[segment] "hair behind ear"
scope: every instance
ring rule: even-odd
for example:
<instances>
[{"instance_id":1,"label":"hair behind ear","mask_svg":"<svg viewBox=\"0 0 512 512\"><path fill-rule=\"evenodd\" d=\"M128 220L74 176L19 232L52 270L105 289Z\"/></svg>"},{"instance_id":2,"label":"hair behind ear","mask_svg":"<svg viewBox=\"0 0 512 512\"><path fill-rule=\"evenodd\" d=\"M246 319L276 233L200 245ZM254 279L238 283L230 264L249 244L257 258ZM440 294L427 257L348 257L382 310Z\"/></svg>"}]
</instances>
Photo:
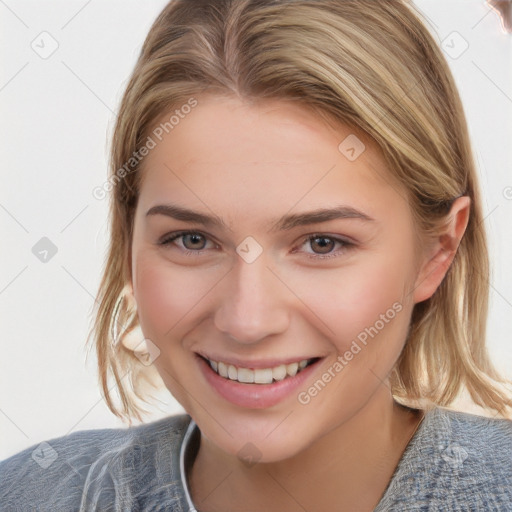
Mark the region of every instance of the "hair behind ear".
<instances>
[{"instance_id":1,"label":"hair behind ear","mask_svg":"<svg viewBox=\"0 0 512 512\"><path fill-rule=\"evenodd\" d=\"M397 397L404 401L450 406L466 389L474 403L486 410L491 409L506 417L510 417L510 402L505 385L512 383L499 374L492 363L485 343L489 285L489 264L486 237L482 220L481 201L478 189L470 189L472 200L468 223L450 267L435 293L428 299L415 305L413 312L408 340L391 377L391 385Z\"/></svg>"}]
</instances>

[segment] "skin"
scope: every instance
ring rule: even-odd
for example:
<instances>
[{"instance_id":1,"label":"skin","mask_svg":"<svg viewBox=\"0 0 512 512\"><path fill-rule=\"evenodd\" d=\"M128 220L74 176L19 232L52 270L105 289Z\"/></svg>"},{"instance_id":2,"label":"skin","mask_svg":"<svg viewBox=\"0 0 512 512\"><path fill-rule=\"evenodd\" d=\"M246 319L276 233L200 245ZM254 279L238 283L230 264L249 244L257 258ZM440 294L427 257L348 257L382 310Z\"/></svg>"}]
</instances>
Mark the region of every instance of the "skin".
<instances>
[{"instance_id":1,"label":"skin","mask_svg":"<svg viewBox=\"0 0 512 512\"><path fill-rule=\"evenodd\" d=\"M413 305L432 296L448 269L467 224L470 202L466 196L454 201L447 229L420 251L415 244L415 228L404 190L394 181L375 142L349 126L328 124L312 111L283 100L250 105L237 98L198 96L198 106L152 149L144 161L143 180L135 216L132 249L132 287L142 331L161 351L154 363L166 386L201 428L201 445L189 478L193 500L201 512L236 510L296 511L333 510L370 511L377 505L409 440L421 420L421 412L412 412L394 403L387 379L404 345ZM231 404L210 387L199 369L194 351L250 359L323 356L304 391L346 352L357 335L376 322L395 302L403 307L307 406L298 402L296 392L270 409L250 409ZM359 209L374 220L340 219L274 232L269 230L281 216L344 204ZM221 228L176 220L163 215L145 215L152 206L171 203L223 218ZM349 161L337 148L349 134L356 134L367 148L355 161ZM264 250L250 265L236 253L236 247L251 235ZM249 441L258 448L260 458L255 466L246 464L236 455ZM182 230L198 231L207 238L182 237L167 245L158 244L166 235ZM313 234L354 241L349 248L328 238L327 247L305 239ZM325 252L336 257L319 259ZM186 249L200 253L185 255Z\"/></svg>"}]
</instances>

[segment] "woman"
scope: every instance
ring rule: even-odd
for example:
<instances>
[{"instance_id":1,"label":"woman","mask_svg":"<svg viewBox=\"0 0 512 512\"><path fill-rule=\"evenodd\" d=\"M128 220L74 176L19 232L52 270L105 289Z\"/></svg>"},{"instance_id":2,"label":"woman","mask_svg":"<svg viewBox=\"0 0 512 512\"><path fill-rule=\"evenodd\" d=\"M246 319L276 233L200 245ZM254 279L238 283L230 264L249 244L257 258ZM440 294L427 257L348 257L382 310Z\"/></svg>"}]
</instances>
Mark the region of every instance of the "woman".
<instances>
[{"instance_id":1,"label":"woman","mask_svg":"<svg viewBox=\"0 0 512 512\"><path fill-rule=\"evenodd\" d=\"M152 26L122 101L113 138L111 172L111 240L92 337L96 343L102 387L108 406L121 417L141 419L142 382L153 369L188 413L127 429L83 431L25 450L0 464L2 507L56 510L134 510L264 511L510 510L512 506L512 427L508 397L488 357L484 343L488 285L488 263L481 203L466 123L457 90L442 54L411 5L403 1L343 0L200 0L170 2ZM464 388L476 403L503 417L491 419L445 409ZM119 404L111 395L114 385L119 393Z\"/></svg>"}]
</instances>

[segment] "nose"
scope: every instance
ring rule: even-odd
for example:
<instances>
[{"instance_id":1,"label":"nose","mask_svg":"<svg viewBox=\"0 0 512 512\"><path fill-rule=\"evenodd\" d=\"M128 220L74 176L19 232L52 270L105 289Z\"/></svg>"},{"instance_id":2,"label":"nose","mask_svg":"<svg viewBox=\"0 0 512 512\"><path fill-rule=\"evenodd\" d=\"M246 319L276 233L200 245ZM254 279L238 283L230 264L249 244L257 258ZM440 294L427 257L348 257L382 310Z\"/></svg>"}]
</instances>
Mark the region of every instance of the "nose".
<instances>
[{"instance_id":1,"label":"nose","mask_svg":"<svg viewBox=\"0 0 512 512\"><path fill-rule=\"evenodd\" d=\"M290 293L272 270L268 266L264 253L251 263L248 263L238 256L234 266L226 277L227 284L221 291L220 305L215 313L214 322L216 328L228 337L240 343L249 344L257 342L269 336L285 332L289 325L289 311L286 306L286 293Z\"/></svg>"}]
</instances>

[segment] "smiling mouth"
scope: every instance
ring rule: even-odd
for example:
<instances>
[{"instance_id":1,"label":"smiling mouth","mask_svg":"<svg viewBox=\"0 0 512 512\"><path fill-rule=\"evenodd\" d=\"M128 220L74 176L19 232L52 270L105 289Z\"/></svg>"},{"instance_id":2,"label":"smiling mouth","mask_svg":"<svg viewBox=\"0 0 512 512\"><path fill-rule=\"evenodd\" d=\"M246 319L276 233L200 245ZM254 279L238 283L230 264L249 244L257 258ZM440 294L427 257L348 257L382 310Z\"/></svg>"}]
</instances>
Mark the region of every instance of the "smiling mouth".
<instances>
[{"instance_id":1,"label":"smiling mouth","mask_svg":"<svg viewBox=\"0 0 512 512\"><path fill-rule=\"evenodd\" d=\"M255 369L240 367L220 361L213 361L203 356L199 355L200 358L207 362L212 370L220 376L226 379L248 384L269 384L287 379L294 376L299 373L305 368L315 363L322 358L319 357L306 359L287 364L282 364L274 367L268 368Z\"/></svg>"}]
</instances>

